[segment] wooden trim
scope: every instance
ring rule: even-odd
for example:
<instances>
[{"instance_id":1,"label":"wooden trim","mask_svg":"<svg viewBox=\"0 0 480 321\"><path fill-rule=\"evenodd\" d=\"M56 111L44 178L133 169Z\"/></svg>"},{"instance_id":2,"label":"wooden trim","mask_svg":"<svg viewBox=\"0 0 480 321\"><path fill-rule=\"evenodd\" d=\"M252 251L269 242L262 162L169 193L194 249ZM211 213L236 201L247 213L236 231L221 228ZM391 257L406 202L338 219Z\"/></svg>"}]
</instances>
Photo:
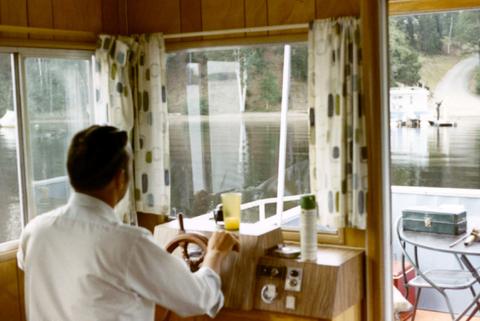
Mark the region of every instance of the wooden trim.
<instances>
[{"instance_id":1,"label":"wooden trim","mask_svg":"<svg viewBox=\"0 0 480 321\"><path fill-rule=\"evenodd\" d=\"M30 27L10 25L0 25L0 32L19 33L25 34L44 35L65 36L77 38L82 39L92 40L96 40L97 34L93 32L83 31L69 30L48 28L44 28Z\"/></svg>"},{"instance_id":2,"label":"wooden trim","mask_svg":"<svg viewBox=\"0 0 480 321\"><path fill-rule=\"evenodd\" d=\"M480 0L454 0L456 1L448 0L390 0L388 4L389 4L389 15L397 15L417 13L423 13L444 11L453 10L467 9L480 8Z\"/></svg>"},{"instance_id":3,"label":"wooden trim","mask_svg":"<svg viewBox=\"0 0 480 321\"><path fill-rule=\"evenodd\" d=\"M248 37L243 37L219 39L214 39L194 41L187 41L179 42L173 39L171 40L166 40L166 52L172 52L182 50L212 47L220 47L277 43L300 42L306 42L308 37L308 32L283 35ZM96 42L92 41L62 41L34 39L0 38L0 47L24 47L41 48L64 49L87 50L96 50Z\"/></svg>"},{"instance_id":4,"label":"wooden trim","mask_svg":"<svg viewBox=\"0 0 480 321\"><path fill-rule=\"evenodd\" d=\"M190 38L206 37L213 36L217 36L228 37L228 35L242 33L253 33L264 32L279 31L280 33L295 30L301 30L305 31L308 30L308 23L300 23L298 24L282 24L270 26L263 26L251 27L237 28L221 30L202 31L194 32L186 32L170 34L165 34L164 37L165 40L173 39Z\"/></svg>"},{"instance_id":5,"label":"wooden trim","mask_svg":"<svg viewBox=\"0 0 480 321\"><path fill-rule=\"evenodd\" d=\"M0 262L4 262L14 260L16 260L16 257L17 249L12 249L14 250L3 251L5 252L0 252Z\"/></svg>"},{"instance_id":6,"label":"wooden trim","mask_svg":"<svg viewBox=\"0 0 480 321\"><path fill-rule=\"evenodd\" d=\"M382 81L388 75L382 75L382 53L386 48L387 43L381 43L381 28L380 23L383 14L381 0L360 0L362 21L361 28L362 41L363 73L362 85L363 89L363 103L366 119L368 150L368 182L369 192L367 198L367 225L368 229L366 235L366 276L367 320L371 321L391 319L386 314L385 297L389 295L386 291L384 279L386 267L384 252L389 245L384 243L385 228L384 223L386 219L383 215L383 181L384 177L382 159L383 155L382 118Z\"/></svg>"},{"instance_id":7,"label":"wooden trim","mask_svg":"<svg viewBox=\"0 0 480 321\"><path fill-rule=\"evenodd\" d=\"M0 38L0 47L14 47L35 48L58 49L86 50L90 51L94 51L96 48L96 43L92 42L61 41L49 40L32 39L28 39Z\"/></svg>"},{"instance_id":8,"label":"wooden trim","mask_svg":"<svg viewBox=\"0 0 480 321\"><path fill-rule=\"evenodd\" d=\"M166 40L166 51L169 52L190 49L212 47L217 47L236 46L247 45L262 44L275 43L304 42L308 40L308 32L303 32L301 33L283 35L246 37L240 37L220 39L211 39L200 41L172 42Z\"/></svg>"},{"instance_id":9,"label":"wooden trim","mask_svg":"<svg viewBox=\"0 0 480 321\"><path fill-rule=\"evenodd\" d=\"M348 246L365 249L365 245L366 231L353 228L346 228L345 231L345 240L344 245Z\"/></svg>"},{"instance_id":10,"label":"wooden trim","mask_svg":"<svg viewBox=\"0 0 480 321\"><path fill-rule=\"evenodd\" d=\"M337 234L333 234L319 233L317 235L317 244L324 244L345 245L345 229L339 229ZM286 242L300 243L300 234L298 231L286 230L282 230L283 238Z\"/></svg>"}]
</instances>

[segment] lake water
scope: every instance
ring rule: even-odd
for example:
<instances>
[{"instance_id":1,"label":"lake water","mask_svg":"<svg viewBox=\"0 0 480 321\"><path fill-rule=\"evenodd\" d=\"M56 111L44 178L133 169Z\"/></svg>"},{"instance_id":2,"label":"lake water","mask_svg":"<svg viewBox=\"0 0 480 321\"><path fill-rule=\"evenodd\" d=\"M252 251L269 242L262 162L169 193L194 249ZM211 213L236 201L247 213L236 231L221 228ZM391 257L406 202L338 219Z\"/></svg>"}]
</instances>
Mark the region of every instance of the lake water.
<instances>
[{"instance_id":1,"label":"lake water","mask_svg":"<svg viewBox=\"0 0 480 321\"><path fill-rule=\"evenodd\" d=\"M170 117L170 143L172 182L171 200L173 209L184 212L187 216L193 216L211 211L220 201L220 193L230 191L242 191L242 203L277 196L277 182L279 146L280 113L249 113L244 115L236 114L190 117L179 115ZM287 135L285 184L285 195L293 195L307 193L309 189L308 158L308 119L306 113L289 113ZM242 211L242 219L246 221L256 221L259 215ZM276 212L274 204L266 208L267 216Z\"/></svg>"},{"instance_id":2,"label":"lake water","mask_svg":"<svg viewBox=\"0 0 480 321\"><path fill-rule=\"evenodd\" d=\"M21 228L21 222L19 196L18 183L17 161L16 148L16 128L0 128L0 242L11 240L18 238Z\"/></svg>"},{"instance_id":3,"label":"lake water","mask_svg":"<svg viewBox=\"0 0 480 321\"><path fill-rule=\"evenodd\" d=\"M241 121L220 121L215 124L208 125L200 119L196 125L180 119L172 119L170 131L172 168L172 207L194 214L211 209L218 201L218 193L223 190L238 189L243 190L244 202L276 195L276 183L279 130L279 118L277 114L266 117L258 117ZM480 118L459 119L457 128L391 128L392 170L392 185L405 185L480 189ZM18 237L21 225L18 194L15 141L15 128L0 128L0 242ZM307 116L289 117L289 125L287 141L287 155L286 194L303 193L308 190L308 165ZM54 130L44 129L41 133L45 144L33 144L33 153L41 158L49 157L65 147L65 133L56 135ZM41 173L36 179L64 174L64 155L58 155L47 166L35 169L35 173ZM199 144L190 144L190 140L202 142L205 147L203 151L196 149ZM199 172L200 164L204 168Z\"/></svg>"},{"instance_id":4,"label":"lake water","mask_svg":"<svg viewBox=\"0 0 480 321\"><path fill-rule=\"evenodd\" d=\"M391 141L392 185L412 186L444 187L474 189L480 189L480 117L472 117L457 120L458 127L449 128L445 127L441 128L391 128Z\"/></svg>"}]
</instances>

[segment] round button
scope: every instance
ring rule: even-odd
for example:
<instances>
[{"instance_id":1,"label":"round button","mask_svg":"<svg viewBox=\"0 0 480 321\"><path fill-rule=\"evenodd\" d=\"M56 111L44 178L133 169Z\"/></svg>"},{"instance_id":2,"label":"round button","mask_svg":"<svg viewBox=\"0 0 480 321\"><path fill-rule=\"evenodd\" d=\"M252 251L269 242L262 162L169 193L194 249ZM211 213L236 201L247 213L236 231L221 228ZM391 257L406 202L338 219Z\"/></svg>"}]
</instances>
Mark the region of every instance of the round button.
<instances>
[{"instance_id":1,"label":"round button","mask_svg":"<svg viewBox=\"0 0 480 321\"><path fill-rule=\"evenodd\" d=\"M298 277L299 275L299 274L298 270L291 270L290 272L290 276L294 277Z\"/></svg>"},{"instance_id":2,"label":"round button","mask_svg":"<svg viewBox=\"0 0 480 321\"><path fill-rule=\"evenodd\" d=\"M280 272L277 268L272 268L271 271L271 276L274 277L278 276Z\"/></svg>"},{"instance_id":3,"label":"round button","mask_svg":"<svg viewBox=\"0 0 480 321\"><path fill-rule=\"evenodd\" d=\"M298 283L297 280L293 279L292 278L289 282L290 286L292 287L296 287Z\"/></svg>"}]
</instances>

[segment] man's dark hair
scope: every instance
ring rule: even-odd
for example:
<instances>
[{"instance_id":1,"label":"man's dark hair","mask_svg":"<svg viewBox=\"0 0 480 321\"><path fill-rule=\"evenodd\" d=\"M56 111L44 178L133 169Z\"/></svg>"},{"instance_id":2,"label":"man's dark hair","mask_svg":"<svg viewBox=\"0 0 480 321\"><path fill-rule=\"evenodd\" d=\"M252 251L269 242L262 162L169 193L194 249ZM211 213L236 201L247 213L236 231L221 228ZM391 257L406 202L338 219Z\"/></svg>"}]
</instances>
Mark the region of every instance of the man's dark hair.
<instances>
[{"instance_id":1,"label":"man's dark hair","mask_svg":"<svg viewBox=\"0 0 480 321\"><path fill-rule=\"evenodd\" d=\"M68 151L67 168L71 184L76 191L84 191L97 190L106 186L115 176L123 168L128 176L129 154L125 148L128 141L128 136L126 132L111 126L102 126L94 125L79 132L73 137Z\"/></svg>"}]
</instances>

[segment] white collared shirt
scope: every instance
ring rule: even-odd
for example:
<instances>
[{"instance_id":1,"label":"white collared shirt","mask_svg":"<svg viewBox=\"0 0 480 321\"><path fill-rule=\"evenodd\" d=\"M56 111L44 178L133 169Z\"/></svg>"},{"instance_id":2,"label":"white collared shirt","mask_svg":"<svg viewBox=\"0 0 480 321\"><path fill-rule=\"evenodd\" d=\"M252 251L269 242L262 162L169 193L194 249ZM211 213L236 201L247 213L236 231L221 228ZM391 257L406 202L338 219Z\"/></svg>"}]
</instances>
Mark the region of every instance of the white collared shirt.
<instances>
[{"instance_id":1,"label":"white collared shirt","mask_svg":"<svg viewBox=\"0 0 480 321\"><path fill-rule=\"evenodd\" d=\"M115 215L113 209L102 201L84 194L74 193L67 205L49 213L38 216L29 223L22 233L20 246L17 255L19 267L25 271L25 302L28 321L100 321L153 320L155 303L174 311L181 316L204 314L214 316L223 305L223 298L219 276L209 268L202 268L195 273L191 272L182 260L168 253L156 244L150 232L142 228L123 225Z\"/></svg>"}]
</instances>

